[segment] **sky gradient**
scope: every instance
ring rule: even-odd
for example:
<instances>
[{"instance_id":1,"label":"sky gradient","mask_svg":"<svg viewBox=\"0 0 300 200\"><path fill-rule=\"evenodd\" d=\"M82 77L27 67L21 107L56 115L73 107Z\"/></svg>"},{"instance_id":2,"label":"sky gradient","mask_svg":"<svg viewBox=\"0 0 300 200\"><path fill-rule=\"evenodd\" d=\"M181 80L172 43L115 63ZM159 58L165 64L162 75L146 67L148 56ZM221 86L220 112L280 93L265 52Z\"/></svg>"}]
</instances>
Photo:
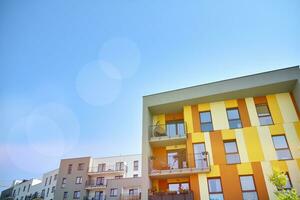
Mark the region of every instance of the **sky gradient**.
<instances>
[{"instance_id":1,"label":"sky gradient","mask_svg":"<svg viewBox=\"0 0 300 200\"><path fill-rule=\"evenodd\" d=\"M124 154L141 153L142 96L150 94L271 70L293 66L300 64L300 1L296 0L281 1L277 0L227 1L195 0L186 1L172 0L156 1L130 0L114 1L96 0L84 1L68 0L64 1L58 0L45 1L31 0L24 1L4 0L0 2L0 186L8 186L13 179L38 177L44 172L58 168L60 158L87 156L97 157Z\"/></svg>"}]
</instances>

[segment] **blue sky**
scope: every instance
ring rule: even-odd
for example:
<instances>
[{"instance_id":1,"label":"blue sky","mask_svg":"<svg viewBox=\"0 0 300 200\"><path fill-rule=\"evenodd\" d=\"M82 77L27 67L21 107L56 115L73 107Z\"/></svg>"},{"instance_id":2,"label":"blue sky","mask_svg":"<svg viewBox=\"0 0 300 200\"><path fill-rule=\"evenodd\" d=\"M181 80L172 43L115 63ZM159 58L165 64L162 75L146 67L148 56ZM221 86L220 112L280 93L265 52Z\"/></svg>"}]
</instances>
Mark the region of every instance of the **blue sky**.
<instances>
[{"instance_id":1,"label":"blue sky","mask_svg":"<svg viewBox=\"0 0 300 200\"><path fill-rule=\"evenodd\" d=\"M83 1L65 0L37 1L30 0L24 1L2 0L0 7L0 185L8 185L12 179L38 177L42 173L58 167L60 158L83 156L104 156L135 153L141 152L141 136L142 96L150 94L260 72L298 65L300 64L300 2L296 0L281 1L277 0L227 1L195 0L185 1L172 0L156 1L131 0L113 1L95 0Z\"/></svg>"}]
</instances>

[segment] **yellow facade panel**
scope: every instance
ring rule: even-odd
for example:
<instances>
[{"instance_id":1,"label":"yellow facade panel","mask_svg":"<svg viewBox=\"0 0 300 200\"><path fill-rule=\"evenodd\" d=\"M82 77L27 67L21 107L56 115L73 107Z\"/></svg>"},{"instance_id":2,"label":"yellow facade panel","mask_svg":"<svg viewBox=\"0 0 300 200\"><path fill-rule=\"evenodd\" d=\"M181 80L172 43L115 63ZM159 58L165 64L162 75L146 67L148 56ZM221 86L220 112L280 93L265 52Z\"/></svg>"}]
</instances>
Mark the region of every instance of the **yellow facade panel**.
<instances>
[{"instance_id":1,"label":"yellow facade panel","mask_svg":"<svg viewBox=\"0 0 300 200\"><path fill-rule=\"evenodd\" d=\"M210 111L210 104L208 103L204 103L202 104L198 104L198 111L201 112L206 111Z\"/></svg>"},{"instance_id":2,"label":"yellow facade panel","mask_svg":"<svg viewBox=\"0 0 300 200\"><path fill-rule=\"evenodd\" d=\"M171 178L166 180L168 181L166 182L171 183L176 183L189 182L189 178Z\"/></svg>"},{"instance_id":3,"label":"yellow facade panel","mask_svg":"<svg viewBox=\"0 0 300 200\"><path fill-rule=\"evenodd\" d=\"M236 140L240 156L240 159L242 163L246 163L250 161L249 160L246 146L245 140L244 138L242 129L237 129L235 130Z\"/></svg>"},{"instance_id":4,"label":"yellow facade panel","mask_svg":"<svg viewBox=\"0 0 300 200\"><path fill-rule=\"evenodd\" d=\"M204 133L202 132L196 132L192 134L192 143L200 143L205 142L205 140Z\"/></svg>"},{"instance_id":5,"label":"yellow facade panel","mask_svg":"<svg viewBox=\"0 0 300 200\"><path fill-rule=\"evenodd\" d=\"M222 135L222 139L225 140L232 140L236 138L235 133L236 132L232 129L225 129L227 130L223 130L221 131Z\"/></svg>"},{"instance_id":6,"label":"yellow facade panel","mask_svg":"<svg viewBox=\"0 0 300 200\"><path fill-rule=\"evenodd\" d=\"M209 194L208 189L207 178L205 174L199 174L198 177L199 182L200 194L200 199L203 200L209 199Z\"/></svg>"},{"instance_id":7,"label":"yellow facade panel","mask_svg":"<svg viewBox=\"0 0 300 200\"><path fill-rule=\"evenodd\" d=\"M261 127L257 127L259 139L260 139L260 143L262 148L265 160L277 160L277 157L273 143L270 131L268 127L266 126L259 126Z\"/></svg>"},{"instance_id":8,"label":"yellow facade panel","mask_svg":"<svg viewBox=\"0 0 300 200\"><path fill-rule=\"evenodd\" d=\"M209 155L210 163L212 165L214 165L213 155L212 152L212 148L210 138L209 132L204 132L204 136L205 142L206 151L207 151Z\"/></svg>"},{"instance_id":9,"label":"yellow facade panel","mask_svg":"<svg viewBox=\"0 0 300 200\"><path fill-rule=\"evenodd\" d=\"M272 160L272 162L271 160L272 170L283 172L287 172L288 171L288 167L286 162L282 160L283 161L276 160Z\"/></svg>"},{"instance_id":10,"label":"yellow facade panel","mask_svg":"<svg viewBox=\"0 0 300 200\"><path fill-rule=\"evenodd\" d=\"M253 174L252 166L251 163L242 163L237 165L238 174L241 175Z\"/></svg>"},{"instance_id":11,"label":"yellow facade panel","mask_svg":"<svg viewBox=\"0 0 300 200\"><path fill-rule=\"evenodd\" d=\"M192 114L192 110L191 106L184 106L184 121L186 122L187 130L188 133L192 133L194 132L193 129L193 121Z\"/></svg>"},{"instance_id":12,"label":"yellow facade panel","mask_svg":"<svg viewBox=\"0 0 300 200\"><path fill-rule=\"evenodd\" d=\"M269 199L276 199L275 193L273 192L277 190L275 186L269 181L269 177L273 174L273 171L271 163L268 161L263 161L262 163L261 161L262 171L263 169L264 178L266 185L269 197Z\"/></svg>"},{"instance_id":13,"label":"yellow facade panel","mask_svg":"<svg viewBox=\"0 0 300 200\"><path fill-rule=\"evenodd\" d=\"M283 117L283 119L285 123L298 121L298 117L292 101L291 97L289 93L279 93L281 94L276 94L277 101L280 108L281 113Z\"/></svg>"},{"instance_id":14,"label":"yellow facade panel","mask_svg":"<svg viewBox=\"0 0 300 200\"><path fill-rule=\"evenodd\" d=\"M230 129L229 128L229 126L227 116L226 109L224 101L222 101L218 102L210 103L211 112L213 124L214 130Z\"/></svg>"},{"instance_id":15,"label":"yellow facade panel","mask_svg":"<svg viewBox=\"0 0 300 200\"><path fill-rule=\"evenodd\" d=\"M294 127L296 131L299 141L300 139L300 122L299 121L294 123Z\"/></svg>"},{"instance_id":16,"label":"yellow facade panel","mask_svg":"<svg viewBox=\"0 0 300 200\"><path fill-rule=\"evenodd\" d=\"M211 169L210 173L207 174L207 177L219 177L220 175L220 170L219 165L211 165Z\"/></svg>"},{"instance_id":17,"label":"yellow facade panel","mask_svg":"<svg viewBox=\"0 0 300 200\"><path fill-rule=\"evenodd\" d=\"M165 124L165 115L163 114L159 114L161 115L154 115L153 118L153 125L160 124Z\"/></svg>"},{"instance_id":18,"label":"yellow facade panel","mask_svg":"<svg viewBox=\"0 0 300 200\"><path fill-rule=\"evenodd\" d=\"M261 145L257 130L257 128L255 127L249 127L241 129L243 130L243 132L244 140L246 144L247 151L249 160L251 162L260 161L264 160L264 156Z\"/></svg>"},{"instance_id":19,"label":"yellow facade panel","mask_svg":"<svg viewBox=\"0 0 300 200\"><path fill-rule=\"evenodd\" d=\"M166 150L172 150L181 149L185 149L186 147L186 145L184 144L180 144L182 145L178 145L166 146Z\"/></svg>"},{"instance_id":20,"label":"yellow facade panel","mask_svg":"<svg viewBox=\"0 0 300 200\"><path fill-rule=\"evenodd\" d=\"M299 195L300 191L300 170L297 165L297 161L295 160L288 160L290 161L286 161L288 168L289 176L291 180L293 186Z\"/></svg>"},{"instance_id":21,"label":"yellow facade panel","mask_svg":"<svg viewBox=\"0 0 300 200\"><path fill-rule=\"evenodd\" d=\"M282 124L277 124L269 126L269 128L271 135L277 135L284 134L285 132L284 128Z\"/></svg>"},{"instance_id":22,"label":"yellow facade panel","mask_svg":"<svg viewBox=\"0 0 300 200\"><path fill-rule=\"evenodd\" d=\"M294 123L288 123L284 124L284 129L286 134L285 135L291 152L294 159L296 159L300 158L300 141L297 135L297 133L295 128Z\"/></svg>"},{"instance_id":23,"label":"yellow facade panel","mask_svg":"<svg viewBox=\"0 0 300 200\"><path fill-rule=\"evenodd\" d=\"M266 96L268 104L272 117L274 124L276 124L283 123L283 119L281 113L276 97L276 95L268 95Z\"/></svg>"},{"instance_id":24,"label":"yellow facade panel","mask_svg":"<svg viewBox=\"0 0 300 200\"><path fill-rule=\"evenodd\" d=\"M247 108L249 115L250 121L252 126L258 126L260 125L255 105L254 100L252 97L248 97L250 98L245 98L245 100Z\"/></svg>"},{"instance_id":25,"label":"yellow facade panel","mask_svg":"<svg viewBox=\"0 0 300 200\"><path fill-rule=\"evenodd\" d=\"M225 107L228 108L237 108L238 106L237 100L235 99L231 100L229 100L225 101Z\"/></svg>"}]
</instances>

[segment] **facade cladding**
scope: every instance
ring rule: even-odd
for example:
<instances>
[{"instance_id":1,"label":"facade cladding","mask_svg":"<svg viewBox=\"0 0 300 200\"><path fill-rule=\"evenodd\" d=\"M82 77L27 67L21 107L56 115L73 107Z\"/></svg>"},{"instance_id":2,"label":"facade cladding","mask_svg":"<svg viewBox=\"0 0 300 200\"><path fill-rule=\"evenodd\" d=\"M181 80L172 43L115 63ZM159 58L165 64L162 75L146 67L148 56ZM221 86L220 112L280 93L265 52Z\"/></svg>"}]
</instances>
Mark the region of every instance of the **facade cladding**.
<instances>
[{"instance_id":1,"label":"facade cladding","mask_svg":"<svg viewBox=\"0 0 300 200\"><path fill-rule=\"evenodd\" d=\"M286 188L294 187L299 194L300 192L300 117L298 109L300 105L300 71L298 66L289 68L202 85L178 90L146 96L143 99L143 139L142 144L143 166L142 175L143 179L142 199L193 199L197 200L216 199L275 199L274 193L275 187L269 182L269 176L276 170L285 172L288 181Z\"/></svg>"}]
</instances>

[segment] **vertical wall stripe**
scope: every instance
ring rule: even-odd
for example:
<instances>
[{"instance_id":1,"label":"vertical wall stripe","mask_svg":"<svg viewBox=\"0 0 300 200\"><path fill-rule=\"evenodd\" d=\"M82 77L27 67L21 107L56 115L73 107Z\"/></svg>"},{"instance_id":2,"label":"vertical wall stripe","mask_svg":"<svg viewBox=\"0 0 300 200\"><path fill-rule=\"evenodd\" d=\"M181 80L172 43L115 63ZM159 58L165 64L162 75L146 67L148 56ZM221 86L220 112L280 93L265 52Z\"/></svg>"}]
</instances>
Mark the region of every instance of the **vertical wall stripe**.
<instances>
[{"instance_id":1,"label":"vertical wall stripe","mask_svg":"<svg viewBox=\"0 0 300 200\"><path fill-rule=\"evenodd\" d=\"M196 132L200 132L200 122L198 109L198 105L193 105L192 107L192 111L193 127L193 131Z\"/></svg>"},{"instance_id":2,"label":"vertical wall stripe","mask_svg":"<svg viewBox=\"0 0 300 200\"><path fill-rule=\"evenodd\" d=\"M208 103L204 103L202 104L198 104L198 111L201 112L206 111L210 111L210 104Z\"/></svg>"},{"instance_id":3,"label":"vertical wall stripe","mask_svg":"<svg viewBox=\"0 0 300 200\"><path fill-rule=\"evenodd\" d=\"M296 111L289 93L279 93L281 94L276 94L276 96L282 115L285 123L286 122L293 122L298 121L298 117Z\"/></svg>"},{"instance_id":4,"label":"vertical wall stripe","mask_svg":"<svg viewBox=\"0 0 300 200\"><path fill-rule=\"evenodd\" d=\"M229 127L226 110L225 105L226 104L222 101L218 102L210 103L211 112L212 116L213 126L215 131L216 130L229 129Z\"/></svg>"},{"instance_id":5,"label":"vertical wall stripe","mask_svg":"<svg viewBox=\"0 0 300 200\"><path fill-rule=\"evenodd\" d=\"M260 162L253 162L252 164L251 162L253 173L254 179L259 199L263 199L261 200L267 199L269 198L268 191L266 185L264 176L261 164Z\"/></svg>"},{"instance_id":6,"label":"vertical wall stripe","mask_svg":"<svg viewBox=\"0 0 300 200\"><path fill-rule=\"evenodd\" d=\"M225 154L224 145L223 143L221 131L210 132L210 138L212 149L214 164L226 164Z\"/></svg>"},{"instance_id":7,"label":"vertical wall stripe","mask_svg":"<svg viewBox=\"0 0 300 200\"><path fill-rule=\"evenodd\" d=\"M263 172L264 179L268 193L269 197L269 199L276 199L275 193L273 192L277 190L275 186L269 181L269 178L273 173L272 167L270 162L268 161L263 161L262 160L261 165Z\"/></svg>"},{"instance_id":8,"label":"vertical wall stripe","mask_svg":"<svg viewBox=\"0 0 300 200\"><path fill-rule=\"evenodd\" d=\"M191 106L184 106L184 119L186 123L187 128L187 132L189 133L193 133L194 132L193 129L192 111Z\"/></svg>"},{"instance_id":9,"label":"vertical wall stripe","mask_svg":"<svg viewBox=\"0 0 300 200\"><path fill-rule=\"evenodd\" d=\"M299 141L300 139L300 122L295 122L294 125L294 127L296 131Z\"/></svg>"},{"instance_id":10,"label":"vertical wall stripe","mask_svg":"<svg viewBox=\"0 0 300 200\"><path fill-rule=\"evenodd\" d=\"M295 109L298 117L298 121L300 118L300 114L299 107L298 107L295 99L293 94L291 92L290 94L291 98Z\"/></svg>"},{"instance_id":11,"label":"vertical wall stripe","mask_svg":"<svg viewBox=\"0 0 300 200\"><path fill-rule=\"evenodd\" d=\"M267 100L266 96L260 96L258 97L254 97L253 100L254 98L254 103L257 104L267 104Z\"/></svg>"},{"instance_id":12,"label":"vertical wall stripe","mask_svg":"<svg viewBox=\"0 0 300 200\"><path fill-rule=\"evenodd\" d=\"M276 97L276 95L268 95L266 96L268 103L268 104L271 114L274 124L276 124L283 123L283 118L281 114L281 113Z\"/></svg>"},{"instance_id":13,"label":"vertical wall stripe","mask_svg":"<svg viewBox=\"0 0 300 200\"><path fill-rule=\"evenodd\" d=\"M220 165L221 176L221 180L223 189L224 199L227 200L236 200L243 199L241 190L239 177L236 165Z\"/></svg>"},{"instance_id":14,"label":"vertical wall stripe","mask_svg":"<svg viewBox=\"0 0 300 200\"><path fill-rule=\"evenodd\" d=\"M249 162L249 161L246 145L244 138L243 133L241 129L236 129L235 132L237 144L240 156L241 161L242 163Z\"/></svg>"},{"instance_id":15,"label":"vertical wall stripe","mask_svg":"<svg viewBox=\"0 0 300 200\"><path fill-rule=\"evenodd\" d=\"M287 172L288 170L287 164L286 161L282 160L273 160L272 162L271 160L272 169L276 171Z\"/></svg>"},{"instance_id":16,"label":"vertical wall stripe","mask_svg":"<svg viewBox=\"0 0 300 200\"><path fill-rule=\"evenodd\" d=\"M200 196L199 185L198 175L196 174L190 176L190 180L191 190L193 191L194 195L194 200L200 200Z\"/></svg>"},{"instance_id":17,"label":"vertical wall stripe","mask_svg":"<svg viewBox=\"0 0 300 200\"><path fill-rule=\"evenodd\" d=\"M294 159L300 158L300 141L297 135L297 133L295 129L295 127L293 123L286 123L288 124L284 124L284 128L286 133L285 136L286 134L287 141L291 151L292 155Z\"/></svg>"},{"instance_id":18,"label":"vertical wall stripe","mask_svg":"<svg viewBox=\"0 0 300 200\"><path fill-rule=\"evenodd\" d=\"M244 140L246 144L247 151L249 160L251 162L264 160L264 157L261 145L256 127L247 127L249 128L244 128L242 129L243 131ZM254 147L256 148L253 148Z\"/></svg>"},{"instance_id":19,"label":"vertical wall stripe","mask_svg":"<svg viewBox=\"0 0 300 200\"><path fill-rule=\"evenodd\" d=\"M199 181L200 193L200 198L203 200L208 200L209 198L209 194L208 190L207 179L205 175L206 174L199 174L198 177Z\"/></svg>"},{"instance_id":20,"label":"vertical wall stripe","mask_svg":"<svg viewBox=\"0 0 300 200\"><path fill-rule=\"evenodd\" d=\"M238 99L237 102L238 103L238 107L240 115L241 121L242 121L243 127L250 127L251 125L249 116L246 103L245 100L246 99Z\"/></svg>"},{"instance_id":21,"label":"vertical wall stripe","mask_svg":"<svg viewBox=\"0 0 300 200\"><path fill-rule=\"evenodd\" d=\"M237 100L233 99L234 100L226 100L225 103L225 107L228 108L237 108L238 106Z\"/></svg>"},{"instance_id":22,"label":"vertical wall stripe","mask_svg":"<svg viewBox=\"0 0 300 200\"><path fill-rule=\"evenodd\" d=\"M172 113L171 114L167 114L166 113L165 118L166 123L168 121L183 120L184 118L183 113Z\"/></svg>"},{"instance_id":23,"label":"vertical wall stripe","mask_svg":"<svg viewBox=\"0 0 300 200\"><path fill-rule=\"evenodd\" d=\"M210 139L210 133L208 132L204 132L204 136L205 142L206 151L208 152L209 156L210 164L213 165L214 165L213 153L212 152L212 147Z\"/></svg>"},{"instance_id":24,"label":"vertical wall stripe","mask_svg":"<svg viewBox=\"0 0 300 200\"><path fill-rule=\"evenodd\" d=\"M266 126L260 126L262 127L257 127L258 133L258 134L263 151L265 160L276 160L277 158L277 157L273 143L271 135L268 127Z\"/></svg>"},{"instance_id":25,"label":"vertical wall stripe","mask_svg":"<svg viewBox=\"0 0 300 200\"><path fill-rule=\"evenodd\" d=\"M156 169L162 169L163 165L160 163L167 163L167 156L166 149L163 147L157 147L159 148L154 148L152 149L153 155L156 159L153 160L153 167Z\"/></svg>"},{"instance_id":26,"label":"vertical wall stripe","mask_svg":"<svg viewBox=\"0 0 300 200\"><path fill-rule=\"evenodd\" d=\"M188 133L187 142L187 150L188 160L188 164L190 167L194 167L195 166L194 153L193 145L192 140L193 138L192 137L193 133Z\"/></svg>"},{"instance_id":27,"label":"vertical wall stripe","mask_svg":"<svg viewBox=\"0 0 300 200\"><path fill-rule=\"evenodd\" d=\"M259 126L260 124L259 125L259 120L258 118L256 109L253 98L249 97L251 98L245 98L246 106L247 106L247 110L248 110L251 123L252 126Z\"/></svg>"},{"instance_id":28,"label":"vertical wall stripe","mask_svg":"<svg viewBox=\"0 0 300 200\"><path fill-rule=\"evenodd\" d=\"M297 165L297 164L296 160L290 160L285 162L287 162L287 163L289 175L290 179L291 179L292 185L296 190L299 195L300 191L300 171Z\"/></svg>"}]
</instances>

